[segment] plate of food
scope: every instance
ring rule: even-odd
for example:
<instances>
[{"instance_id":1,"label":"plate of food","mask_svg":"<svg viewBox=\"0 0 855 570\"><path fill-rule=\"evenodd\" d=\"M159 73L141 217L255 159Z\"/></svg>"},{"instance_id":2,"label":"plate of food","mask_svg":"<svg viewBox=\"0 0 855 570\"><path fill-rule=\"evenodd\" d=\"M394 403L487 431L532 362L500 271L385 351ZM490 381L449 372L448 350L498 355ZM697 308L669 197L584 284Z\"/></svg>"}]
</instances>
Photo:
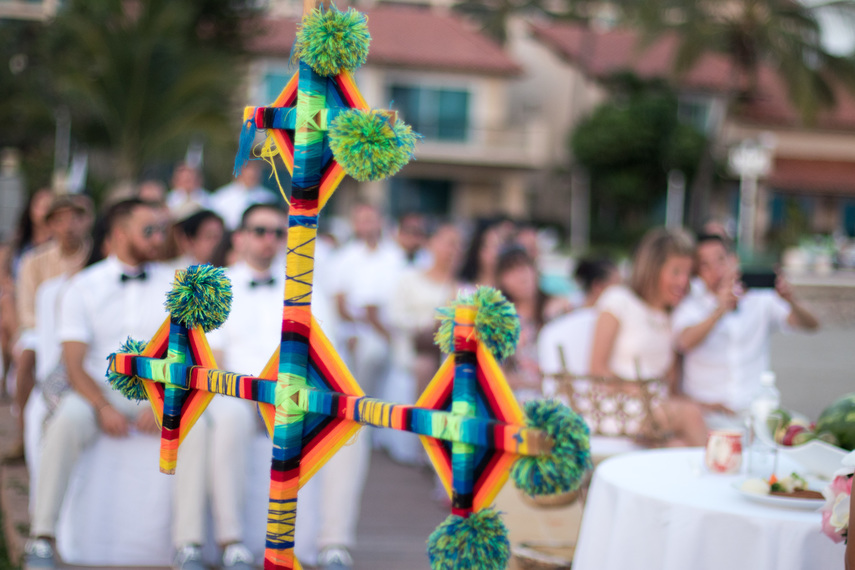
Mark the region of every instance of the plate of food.
<instances>
[{"instance_id":1,"label":"plate of food","mask_svg":"<svg viewBox=\"0 0 855 570\"><path fill-rule=\"evenodd\" d=\"M750 478L734 484L735 488L746 498L752 501L772 506L805 510L817 510L824 504L825 500L821 492L817 489L818 485L813 485L804 478L796 473L791 473L790 475L779 479L773 475L769 480L758 478Z\"/></svg>"}]
</instances>

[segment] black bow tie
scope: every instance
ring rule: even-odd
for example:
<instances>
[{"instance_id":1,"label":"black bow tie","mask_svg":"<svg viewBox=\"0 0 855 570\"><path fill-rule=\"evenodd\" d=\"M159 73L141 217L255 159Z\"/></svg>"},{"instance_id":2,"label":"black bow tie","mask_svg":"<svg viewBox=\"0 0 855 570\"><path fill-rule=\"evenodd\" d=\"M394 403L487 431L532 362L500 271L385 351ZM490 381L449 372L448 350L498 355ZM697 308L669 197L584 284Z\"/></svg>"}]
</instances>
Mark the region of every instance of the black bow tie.
<instances>
[{"instance_id":1,"label":"black bow tie","mask_svg":"<svg viewBox=\"0 0 855 570\"><path fill-rule=\"evenodd\" d=\"M250 285L251 288L262 286L271 286L275 284L275 279L272 277L266 279L256 280L251 280Z\"/></svg>"},{"instance_id":2,"label":"black bow tie","mask_svg":"<svg viewBox=\"0 0 855 570\"><path fill-rule=\"evenodd\" d=\"M139 273L135 275L129 275L123 272L120 277L121 283L125 283L129 281L138 280L143 281L147 279L147 275L144 270Z\"/></svg>"}]
</instances>

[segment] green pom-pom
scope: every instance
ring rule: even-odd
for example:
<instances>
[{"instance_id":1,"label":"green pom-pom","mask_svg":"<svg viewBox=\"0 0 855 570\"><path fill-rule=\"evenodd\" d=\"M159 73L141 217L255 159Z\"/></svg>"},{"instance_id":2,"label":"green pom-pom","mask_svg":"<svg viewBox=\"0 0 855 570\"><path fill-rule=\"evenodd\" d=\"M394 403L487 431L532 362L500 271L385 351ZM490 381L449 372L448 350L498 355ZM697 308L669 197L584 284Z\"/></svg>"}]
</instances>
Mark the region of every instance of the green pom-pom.
<instances>
[{"instance_id":1,"label":"green pom-pom","mask_svg":"<svg viewBox=\"0 0 855 570\"><path fill-rule=\"evenodd\" d=\"M468 295L460 294L450 307L438 309L439 328L435 336L435 341L444 353L451 354L454 350L453 338L454 332L454 318L455 308L460 305L471 305L476 308L475 329L479 341L483 343L497 359L501 360L513 354L520 335L520 323L514 305L504 297L501 292L491 287L481 286L473 293Z\"/></svg>"},{"instance_id":2,"label":"green pom-pom","mask_svg":"<svg viewBox=\"0 0 855 570\"><path fill-rule=\"evenodd\" d=\"M232 295L231 283L223 269L208 265L193 265L183 272L179 272L174 281L172 290L167 294L166 306L172 318L189 329L200 327L206 332L216 329L224 323L228 316L231 307Z\"/></svg>"},{"instance_id":3,"label":"green pom-pom","mask_svg":"<svg viewBox=\"0 0 855 570\"><path fill-rule=\"evenodd\" d=\"M451 515L434 530L428 541L428 552L432 570L502 570L506 568L510 554L510 544L508 538L508 531L497 512L492 509L484 509L464 518L457 515Z\"/></svg>"},{"instance_id":4,"label":"green pom-pom","mask_svg":"<svg viewBox=\"0 0 855 570\"><path fill-rule=\"evenodd\" d=\"M314 10L304 18L296 36L296 43L293 52L296 59L301 59L311 67L318 75L326 77L336 75L345 70L350 71L355 70L366 61L370 42L366 16L352 8L342 12L333 6L328 9L321 7Z\"/></svg>"},{"instance_id":5,"label":"green pom-pom","mask_svg":"<svg viewBox=\"0 0 855 570\"><path fill-rule=\"evenodd\" d=\"M552 453L545 455L520 457L512 467L511 476L518 488L531 496L549 495L569 492L578 489L582 482L586 473L592 468L588 426L578 414L562 403L555 401L534 400L526 403L525 408L528 425L546 432L554 442Z\"/></svg>"},{"instance_id":6,"label":"green pom-pom","mask_svg":"<svg viewBox=\"0 0 855 570\"><path fill-rule=\"evenodd\" d=\"M349 175L360 182L380 180L395 174L413 158L415 145L418 135L412 131L411 127L400 120L394 118L391 113L375 110L368 111L353 109L338 115L332 123L328 132L330 148L336 160Z\"/></svg>"},{"instance_id":7,"label":"green pom-pom","mask_svg":"<svg viewBox=\"0 0 855 570\"><path fill-rule=\"evenodd\" d=\"M107 379L112 388L122 393L127 399L138 401L147 400L148 398L144 388L142 380L136 376L120 374L108 369L107 374ZM118 353L113 353L109 355L108 360L112 369L112 363L117 354L141 354L147 345L147 343L142 341L138 341L128 337L121 347Z\"/></svg>"}]
</instances>

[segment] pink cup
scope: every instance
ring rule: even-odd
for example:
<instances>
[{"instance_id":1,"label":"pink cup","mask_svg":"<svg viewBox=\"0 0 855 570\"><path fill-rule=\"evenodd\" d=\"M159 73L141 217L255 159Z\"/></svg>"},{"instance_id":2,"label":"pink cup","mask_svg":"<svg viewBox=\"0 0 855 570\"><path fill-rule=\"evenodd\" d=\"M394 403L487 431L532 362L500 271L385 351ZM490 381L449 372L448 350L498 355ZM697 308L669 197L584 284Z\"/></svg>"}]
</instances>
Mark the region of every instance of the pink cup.
<instances>
[{"instance_id":1,"label":"pink cup","mask_svg":"<svg viewBox=\"0 0 855 570\"><path fill-rule=\"evenodd\" d=\"M709 432L705 455L705 464L709 472L723 474L734 474L739 472L742 464L742 432L735 430L714 430Z\"/></svg>"}]
</instances>

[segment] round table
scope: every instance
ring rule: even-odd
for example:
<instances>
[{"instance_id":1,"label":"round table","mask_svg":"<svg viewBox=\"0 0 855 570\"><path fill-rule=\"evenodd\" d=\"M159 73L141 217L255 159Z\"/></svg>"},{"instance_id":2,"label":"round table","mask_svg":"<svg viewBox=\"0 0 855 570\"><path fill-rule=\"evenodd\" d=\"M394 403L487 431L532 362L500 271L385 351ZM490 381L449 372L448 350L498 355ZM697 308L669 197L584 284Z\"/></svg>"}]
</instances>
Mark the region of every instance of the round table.
<instances>
[{"instance_id":1,"label":"round table","mask_svg":"<svg viewBox=\"0 0 855 570\"><path fill-rule=\"evenodd\" d=\"M596 469L588 496L572 570L719 570L843 570L844 545L833 542L820 531L820 512L764 505L746 498L736 489L744 475L721 475L708 473L703 467L703 449L651 450L627 453L606 460ZM795 468L782 457L777 474L787 474Z\"/></svg>"}]
</instances>

